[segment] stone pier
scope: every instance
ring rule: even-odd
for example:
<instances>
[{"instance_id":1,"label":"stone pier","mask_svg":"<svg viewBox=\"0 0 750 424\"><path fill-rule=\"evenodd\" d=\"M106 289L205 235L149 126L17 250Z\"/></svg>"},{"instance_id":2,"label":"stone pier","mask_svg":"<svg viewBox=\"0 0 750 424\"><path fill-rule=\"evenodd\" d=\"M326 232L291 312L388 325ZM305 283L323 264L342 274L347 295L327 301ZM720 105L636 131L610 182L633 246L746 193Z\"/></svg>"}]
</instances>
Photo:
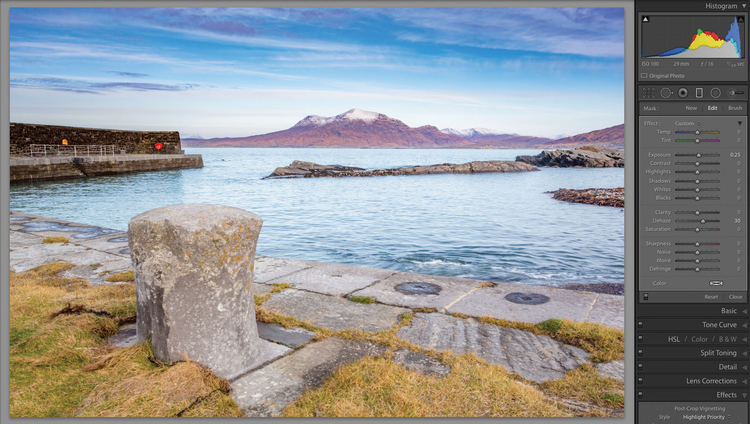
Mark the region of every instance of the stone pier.
<instances>
[{"instance_id":1,"label":"stone pier","mask_svg":"<svg viewBox=\"0 0 750 424\"><path fill-rule=\"evenodd\" d=\"M253 274L256 243L263 222L257 215L237 208L203 204L181 204L154 209L130 219L128 233L129 245L134 271L137 301L137 339L142 340L150 339L157 360L168 363L184 360L191 360L207 366L220 377L231 379L248 372L260 355L260 342L256 324L253 291Z\"/></svg>"},{"instance_id":2,"label":"stone pier","mask_svg":"<svg viewBox=\"0 0 750 424\"><path fill-rule=\"evenodd\" d=\"M161 357L170 361L187 359L208 365L218 375L229 380L232 396L245 416L275 416L307 390L316 387L332 375L336 368L367 356L384 356L389 347L377 343L334 336L327 337L298 325L290 328L254 320L255 294L264 312L288 316L323 330L374 332L393 329L407 313L413 315L409 325L398 328L394 337L430 351L451 351L456 354L473 354L517 374L519 378L535 383L556 380L592 360L587 352L544 335L494 325L475 319L483 316L535 324L555 317L625 329L624 297L557 288L475 280L254 255L254 238L251 253L236 253L232 248L248 229L241 217L252 214L231 208L232 213L199 213L194 209L183 214L178 207L211 209L211 204L166 207L163 218L138 216L142 223L137 231L126 232L13 211L10 217L10 270L19 274L42 264L60 260L77 265L60 276L85 278L90 284L133 284L108 282L106 276L135 268L136 284L142 285L149 274L154 288L136 288L138 320L160 320L157 329L166 329L167 346L158 349L174 356ZM429 355L407 349L393 351L391 360L425 375L446 376L452 368ZM624 359L594 364L602 377L624 381ZM109 342L117 346L129 346L136 342L136 331L126 325ZM162 296L151 317L144 317L142 296ZM200 343L177 345L177 337L206 339ZM64 237L68 242L44 243L46 237ZM256 231L260 231L261 220L249 219ZM355 298L369 298L373 303L357 303ZM240 241L241 248L250 246Z\"/></svg>"}]
</instances>

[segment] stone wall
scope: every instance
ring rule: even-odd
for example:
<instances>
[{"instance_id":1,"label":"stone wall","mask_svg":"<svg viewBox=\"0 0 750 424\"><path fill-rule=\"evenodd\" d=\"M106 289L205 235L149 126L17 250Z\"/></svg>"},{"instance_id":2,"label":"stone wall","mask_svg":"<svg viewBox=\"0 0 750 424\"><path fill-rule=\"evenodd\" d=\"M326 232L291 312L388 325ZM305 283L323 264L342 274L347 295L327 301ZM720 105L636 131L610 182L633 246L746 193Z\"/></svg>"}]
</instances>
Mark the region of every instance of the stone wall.
<instances>
[{"instance_id":1,"label":"stone wall","mask_svg":"<svg viewBox=\"0 0 750 424\"><path fill-rule=\"evenodd\" d=\"M68 140L68 145L116 145L115 151L119 153L123 150L129 154L177 154L182 153L179 133L175 131L128 131L45 125L18 123L10 123L10 145L22 149L31 144L42 144L61 145L63 139ZM153 145L158 142L162 143L164 147L160 150L156 150Z\"/></svg>"},{"instance_id":2,"label":"stone wall","mask_svg":"<svg viewBox=\"0 0 750 424\"><path fill-rule=\"evenodd\" d=\"M203 164L201 155L148 155L128 156L120 155L104 157L78 157L36 158L10 159L10 182L20 182L79 178L132 172L187 168L201 168Z\"/></svg>"}]
</instances>

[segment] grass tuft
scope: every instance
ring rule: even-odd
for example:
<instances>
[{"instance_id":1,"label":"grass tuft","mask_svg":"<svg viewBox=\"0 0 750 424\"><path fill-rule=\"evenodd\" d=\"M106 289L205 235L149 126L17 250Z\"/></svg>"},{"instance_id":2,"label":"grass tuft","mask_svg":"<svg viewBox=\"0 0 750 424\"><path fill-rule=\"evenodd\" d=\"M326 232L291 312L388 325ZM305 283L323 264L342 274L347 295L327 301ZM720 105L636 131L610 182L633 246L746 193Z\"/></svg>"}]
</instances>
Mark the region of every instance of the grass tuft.
<instances>
[{"instance_id":1,"label":"grass tuft","mask_svg":"<svg viewBox=\"0 0 750 424\"><path fill-rule=\"evenodd\" d=\"M240 416L240 411L227 392L228 383L196 364L179 363L170 367L156 365L149 358L154 355L150 344L144 343L125 348L116 348L107 344L106 338L116 333L121 322L132 322L136 312L135 286L131 285L91 286L81 279L57 277L58 273L76 266L68 263L55 262L21 273L10 272L10 415L14 417L28 416L174 416L189 407L182 416ZM201 402L195 403L200 397L205 397Z\"/></svg>"},{"instance_id":2,"label":"grass tuft","mask_svg":"<svg viewBox=\"0 0 750 424\"><path fill-rule=\"evenodd\" d=\"M254 294L254 302L256 306L260 306L261 305L270 297L270 293L264 295L260 295Z\"/></svg>"},{"instance_id":3,"label":"grass tuft","mask_svg":"<svg viewBox=\"0 0 750 424\"><path fill-rule=\"evenodd\" d=\"M273 283L272 286L273 287L270 293L275 293L279 292L283 290L293 288L287 283Z\"/></svg>"},{"instance_id":4,"label":"grass tuft","mask_svg":"<svg viewBox=\"0 0 750 424\"><path fill-rule=\"evenodd\" d=\"M134 274L133 270L128 270L130 271L123 272L116 274L111 275L105 279L108 282L130 282L134 281Z\"/></svg>"},{"instance_id":5,"label":"grass tuft","mask_svg":"<svg viewBox=\"0 0 750 424\"><path fill-rule=\"evenodd\" d=\"M370 304L375 303L375 301L372 297L368 296L353 296L348 298L348 300L357 303L366 304Z\"/></svg>"},{"instance_id":6,"label":"grass tuft","mask_svg":"<svg viewBox=\"0 0 750 424\"><path fill-rule=\"evenodd\" d=\"M559 331L563 328L564 324L561 319L549 319L537 324L536 326L541 332L550 333L555 333Z\"/></svg>"},{"instance_id":7,"label":"grass tuft","mask_svg":"<svg viewBox=\"0 0 750 424\"><path fill-rule=\"evenodd\" d=\"M438 312L437 309L433 308L412 308L413 312L418 313L434 313Z\"/></svg>"},{"instance_id":8,"label":"grass tuft","mask_svg":"<svg viewBox=\"0 0 750 424\"><path fill-rule=\"evenodd\" d=\"M60 243L66 243L70 241L65 237L59 236L54 236L52 237L46 237L43 241L43 243L47 244Z\"/></svg>"}]
</instances>

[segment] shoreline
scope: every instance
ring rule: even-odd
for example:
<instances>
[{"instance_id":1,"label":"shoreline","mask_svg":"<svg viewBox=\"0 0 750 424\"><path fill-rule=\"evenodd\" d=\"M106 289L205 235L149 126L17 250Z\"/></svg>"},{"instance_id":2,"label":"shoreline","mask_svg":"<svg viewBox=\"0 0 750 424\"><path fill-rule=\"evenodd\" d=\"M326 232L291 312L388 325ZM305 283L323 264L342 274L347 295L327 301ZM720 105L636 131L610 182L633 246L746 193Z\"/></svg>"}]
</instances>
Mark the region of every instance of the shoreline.
<instances>
[{"instance_id":1,"label":"shoreline","mask_svg":"<svg viewBox=\"0 0 750 424\"><path fill-rule=\"evenodd\" d=\"M257 255L255 286L284 282L299 290L331 296L369 296L382 305L409 307L426 307L473 316L489 315L499 319L532 320L542 321L551 318L569 318L577 321L598 322L624 329L624 296L582 290L586 285L563 287L535 286L518 283L500 282L423 274L393 270L278 258ZM44 217L10 210L10 269L14 272L21 272L39 265L57 260L63 260L80 265L75 269L76 275L92 279L92 284L106 284L105 279L108 274L132 270L126 232ZM432 282L445 288L438 297L405 295L393 288L400 282ZM528 311L529 306L513 301L512 293L531 293L545 297L544 308ZM42 244L44 237L61 237L68 239L66 243ZM90 269L91 264L103 265L102 270ZM484 294L477 293L480 287Z\"/></svg>"},{"instance_id":2,"label":"shoreline","mask_svg":"<svg viewBox=\"0 0 750 424\"><path fill-rule=\"evenodd\" d=\"M183 149L187 148L191 149L226 148L229 149L233 148L250 149L346 149L369 150L387 150L391 149L402 150L538 150L561 149L575 149L579 147L560 146L528 147L518 148L520 147L488 147L484 146L480 147L467 147L463 146L457 147L339 147L317 146L296 147L286 146L198 146L182 145ZM624 151L624 146L596 146L615 150Z\"/></svg>"},{"instance_id":3,"label":"shoreline","mask_svg":"<svg viewBox=\"0 0 750 424\"><path fill-rule=\"evenodd\" d=\"M332 265L346 267L364 267L368 269L377 269L440 278L456 278L481 282L486 281L492 284L510 284L533 290L537 288L542 289L555 289L604 294L621 297L624 293L624 282L585 283L566 281L551 282L547 284L530 284L522 282L508 282L478 277L455 277L450 275L436 274L426 274L413 270L404 270L376 268L371 265L353 265L349 264L309 261L304 259L276 258L283 260ZM32 221L26 217L32 217L53 223L60 223L60 228L93 228L98 229L100 237L111 233L113 239L121 239L127 236L127 231L74 222L23 212L19 210L10 210L11 231L19 231L13 229L13 223L22 224ZM62 235L69 238L71 243L76 243L76 238L70 239L72 232L49 229L49 231L22 231L28 234L42 233L46 236ZM106 251L111 253L118 244L116 243L111 246ZM127 239L122 243L121 250L127 248ZM256 257L264 257L271 258L273 257L257 253ZM129 257L129 252L116 252ZM82 244L88 246L89 243L81 239Z\"/></svg>"}]
</instances>

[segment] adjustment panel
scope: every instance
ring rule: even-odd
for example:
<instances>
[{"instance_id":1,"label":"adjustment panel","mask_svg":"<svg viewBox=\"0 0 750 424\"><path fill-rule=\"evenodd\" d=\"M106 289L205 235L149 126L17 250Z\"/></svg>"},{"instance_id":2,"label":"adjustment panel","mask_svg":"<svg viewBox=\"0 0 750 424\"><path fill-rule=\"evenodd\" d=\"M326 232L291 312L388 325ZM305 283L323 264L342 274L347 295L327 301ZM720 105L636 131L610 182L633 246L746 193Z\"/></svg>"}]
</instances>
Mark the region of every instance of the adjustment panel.
<instances>
[{"instance_id":1,"label":"adjustment panel","mask_svg":"<svg viewBox=\"0 0 750 424\"><path fill-rule=\"evenodd\" d=\"M636 195L629 197L636 205L636 266L634 270L637 297L634 321L636 344L626 347L636 360L635 379L636 417L637 423L748 423L749 386L748 275L748 73L746 48L748 8L740 3L715 8L713 3L636 1L636 151L627 154L636 170Z\"/></svg>"}]
</instances>

